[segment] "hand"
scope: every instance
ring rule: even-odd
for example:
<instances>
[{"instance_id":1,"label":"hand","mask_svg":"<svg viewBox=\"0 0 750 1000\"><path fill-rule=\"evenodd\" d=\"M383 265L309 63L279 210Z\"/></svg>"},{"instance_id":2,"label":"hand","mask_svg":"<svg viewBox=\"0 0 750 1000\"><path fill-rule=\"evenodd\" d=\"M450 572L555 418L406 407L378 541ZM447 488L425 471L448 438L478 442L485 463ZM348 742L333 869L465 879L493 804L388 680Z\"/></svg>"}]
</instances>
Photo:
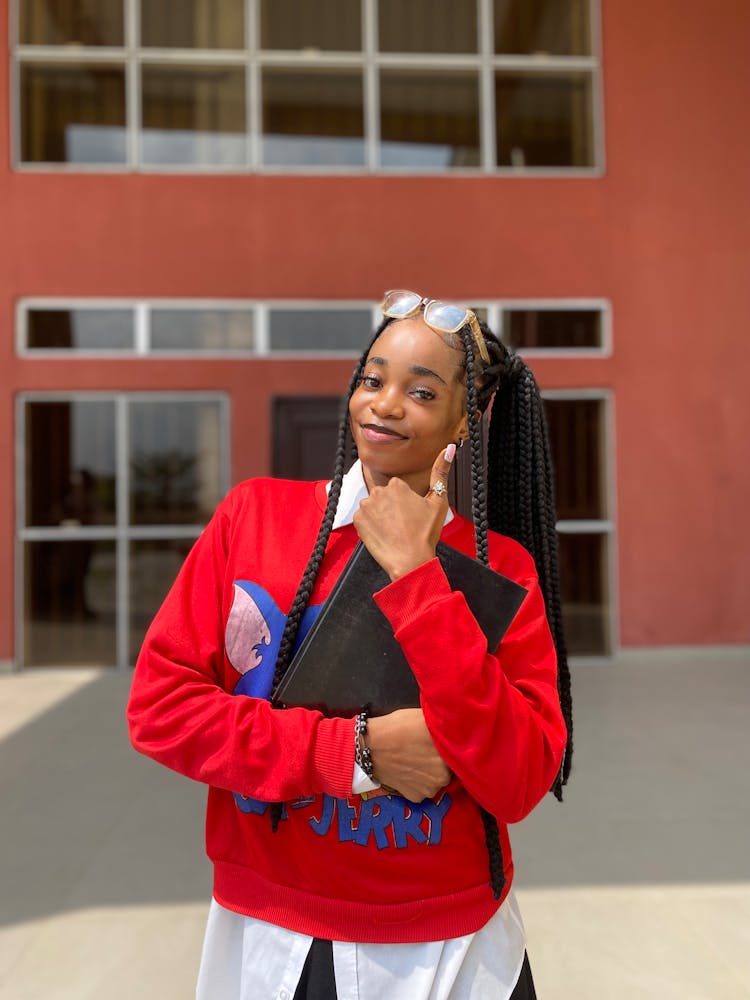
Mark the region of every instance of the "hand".
<instances>
[{"instance_id":1,"label":"hand","mask_svg":"<svg viewBox=\"0 0 750 1000\"><path fill-rule=\"evenodd\" d=\"M387 715L368 719L366 742L371 754L374 776L379 782L397 792L409 801L418 802L434 797L451 779L451 773L435 748L421 709L401 709Z\"/></svg>"},{"instance_id":2,"label":"hand","mask_svg":"<svg viewBox=\"0 0 750 1000\"><path fill-rule=\"evenodd\" d=\"M395 477L389 480L386 486L374 486L367 498L363 499L353 519L354 526L367 549L393 581L433 558L436 545L443 527L448 508L448 479L456 445L451 445L437 456L431 471L429 492L424 497L415 492L403 481ZM442 484L442 493L434 492L437 483Z\"/></svg>"}]
</instances>

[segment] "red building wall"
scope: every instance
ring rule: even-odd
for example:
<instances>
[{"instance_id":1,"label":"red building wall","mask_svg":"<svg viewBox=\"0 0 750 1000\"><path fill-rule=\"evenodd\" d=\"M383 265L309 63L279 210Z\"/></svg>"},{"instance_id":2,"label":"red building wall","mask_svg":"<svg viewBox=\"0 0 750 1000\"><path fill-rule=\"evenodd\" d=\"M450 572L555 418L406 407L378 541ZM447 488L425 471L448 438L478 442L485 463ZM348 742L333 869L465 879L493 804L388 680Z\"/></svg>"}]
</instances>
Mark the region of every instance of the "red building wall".
<instances>
[{"instance_id":1,"label":"red building wall","mask_svg":"<svg viewBox=\"0 0 750 1000\"><path fill-rule=\"evenodd\" d=\"M750 327L750 149L745 130L750 94L746 39L750 36L750 7L741 0L709 5L697 0L602 0L606 169L601 178L208 176L15 172L10 169L8 72L0 76L0 443L5 473L0 479L0 660L12 658L13 392L35 389L222 389L232 394L232 481L268 471L270 435L268 394L309 389L311 374L320 393L340 393L352 366L346 362L305 362L304 369L284 361L31 361L14 355L14 303L21 296L324 298L377 299L384 287L411 287L436 296L469 298L608 298L612 304L615 354L609 359L533 363L544 388L608 387L614 392L620 643L627 646L750 642L750 573L748 425L748 331ZM0 23L0 46L7 53L7 19Z\"/></svg>"}]
</instances>

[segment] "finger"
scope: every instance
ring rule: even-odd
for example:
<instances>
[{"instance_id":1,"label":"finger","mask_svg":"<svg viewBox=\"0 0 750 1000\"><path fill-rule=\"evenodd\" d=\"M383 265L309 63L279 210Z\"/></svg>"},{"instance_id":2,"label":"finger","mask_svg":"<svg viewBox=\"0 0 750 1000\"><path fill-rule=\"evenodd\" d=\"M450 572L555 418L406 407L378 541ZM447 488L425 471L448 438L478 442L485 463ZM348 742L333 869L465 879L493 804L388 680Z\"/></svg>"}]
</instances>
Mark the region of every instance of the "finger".
<instances>
[{"instance_id":1,"label":"finger","mask_svg":"<svg viewBox=\"0 0 750 1000\"><path fill-rule=\"evenodd\" d=\"M452 442L445 450L439 453L432 467L430 481L430 488L428 492L428 498L434 497L440 502L448 503L448 481L457 446Z\"/></svg>"}]
</instances>

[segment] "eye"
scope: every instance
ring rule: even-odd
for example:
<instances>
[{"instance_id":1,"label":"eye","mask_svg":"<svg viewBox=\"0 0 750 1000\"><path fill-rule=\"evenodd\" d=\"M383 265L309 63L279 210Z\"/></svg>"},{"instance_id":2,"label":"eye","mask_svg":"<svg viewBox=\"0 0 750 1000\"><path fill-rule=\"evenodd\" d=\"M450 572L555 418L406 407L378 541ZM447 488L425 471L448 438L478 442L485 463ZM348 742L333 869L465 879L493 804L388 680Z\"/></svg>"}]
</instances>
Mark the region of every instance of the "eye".
<instances>
[{"instance_id":1,"label":"eye","mask_svg":"<svg viewBox=\"0 0 750 1000\"><path fill-rule=\"evenodd\" d=\"M378 389L382 384L378 375L370 373L360 376L359 385L369 389Z\"/></svg>"},{"instance_id":2,"label":"eye","mask_svg":"<svg viewBox=\"0 0 750 1000\"><path fill-rule=\"evenodd\" d=\"M434 391L426 387L416 387L411 390L412 394L421 400L426 401L432 400L436 398L436 395Z\"/></svg>"}]
</instances>

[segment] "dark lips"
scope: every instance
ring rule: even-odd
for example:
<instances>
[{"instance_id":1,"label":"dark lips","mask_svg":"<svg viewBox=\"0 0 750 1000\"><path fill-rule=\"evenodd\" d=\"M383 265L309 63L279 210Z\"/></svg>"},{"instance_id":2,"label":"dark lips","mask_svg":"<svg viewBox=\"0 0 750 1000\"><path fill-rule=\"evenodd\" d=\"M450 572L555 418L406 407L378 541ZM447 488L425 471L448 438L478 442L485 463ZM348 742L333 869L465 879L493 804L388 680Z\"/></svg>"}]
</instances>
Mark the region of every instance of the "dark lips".
<instances>
[{"instance_id":1,"label":"dark lips","mask_svg":"<svg viewBox=\"0 0 750 1000\"><path fill-rule=\"evenodd\" d=\"M387 434L396 438L405 439L405 436L386 427L380 425L370 424L364 424L363 427L381 434Z\"/></svg>"}]
</instances>

